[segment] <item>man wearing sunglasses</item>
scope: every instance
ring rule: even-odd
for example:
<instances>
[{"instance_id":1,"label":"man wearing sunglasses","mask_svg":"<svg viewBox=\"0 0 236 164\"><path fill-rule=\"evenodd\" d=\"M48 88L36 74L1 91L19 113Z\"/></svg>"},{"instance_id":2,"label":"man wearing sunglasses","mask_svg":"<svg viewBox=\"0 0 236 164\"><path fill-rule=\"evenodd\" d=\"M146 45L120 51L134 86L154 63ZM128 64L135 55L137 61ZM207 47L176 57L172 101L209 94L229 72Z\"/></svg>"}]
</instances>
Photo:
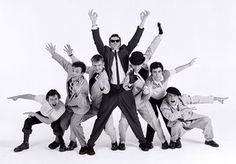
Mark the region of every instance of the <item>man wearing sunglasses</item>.
<instances>
[{"instance_id":1,"label":"man wearing sunglasses","mask_svg":"<svg viewBox=\"0 0 236 164\"><path fill-rule=\"evenodd\" d=\"M95 44L98 51L104 58L105 64L105 68L108 74L111 89L109 93L103 96L101 104L100 109L97 116L98 116L95 122L92 133L87 143L88 147L87 155L94 155L95 153L93 148L105 125L113 110L118 106L127 119L128 123L129 123L132 130L139 141L139 146L144 152L149 150L146 143L136 111L136 107L133 95L131 90L127 91L122 88L125 77L125 73L128 71L129 61L129 57L134 48L136 47L142 35L145 22L149 14L149 11L144 11L140 13L141 22L134 35L127 45L121 45L121 39L118 34L113 34L109 39L109 46L104 45L99 33L99 30L96 23L98 17L97 13L90 9L89 14L92 24L92 33Z\"/></svg>"}]
</instances>

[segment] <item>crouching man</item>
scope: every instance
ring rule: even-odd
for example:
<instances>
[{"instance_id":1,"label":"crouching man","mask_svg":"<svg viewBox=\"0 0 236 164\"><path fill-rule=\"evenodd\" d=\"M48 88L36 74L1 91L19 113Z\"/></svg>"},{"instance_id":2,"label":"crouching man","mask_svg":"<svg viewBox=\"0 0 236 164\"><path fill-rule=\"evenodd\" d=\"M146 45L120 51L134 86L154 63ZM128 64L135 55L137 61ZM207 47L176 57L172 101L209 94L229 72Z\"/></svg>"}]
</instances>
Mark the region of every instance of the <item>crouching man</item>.
<instances>
[{"instance_id":1,"label":"crouching man","mask_svg":"<svg viewBox=\"0 0 236 164\"><path fill-rule=\"evenodd\" d=\"M64 142L63 137L63 133L62 129L60 125L60 119L61 115L65 112L65 107L64 103L60 100L60 95L56 90L52 89L51 88L46 95L38 95L26 94L10 97L7 99L11 99L15 101L19 99L24 99L33 100L42 104L41 105L40 111L34 112L26 112L23 114L27 114L30 116L25 120L24 125L22 131L24 133L23 142L21 145L17 146L14 150L14 152L19 152L29 148L29 137L32 132L32 127L33 125L42 123L51 124L51 128L53 129L53 133L58 137L59 141L57 144L57 147L60 146L59 151L61 152L66 151L65 143Z\"/></svg>"},{"instance_id":2,"label":"crouching man","mask_svg":"<svg viewBox=\"0 0 236 164\"><path fill-rule=\"evenodd\" d=\"M225 97L202 96L194 96L192 97L188 95L181 95L181 93L177 88L173 87L169 87L166 91L167 92L167 96L163 101L160 108L165 118L169 120L167 126L171 128L171 140L169 146L172 149L177 148L181 148L182 146L180 139L184 134L187 130L190 130L194 128L198 128L203 130L203 132L205 139L205 144L214 147L219 147L219 146L213 139L213 130L211 120L209 117L203 115L197 114L192 111L196 109L196 108L186 106L189 104L212 103L215 101L218 101L223 104L225 100L229 98Z\"/></svg>"}]
</instances>

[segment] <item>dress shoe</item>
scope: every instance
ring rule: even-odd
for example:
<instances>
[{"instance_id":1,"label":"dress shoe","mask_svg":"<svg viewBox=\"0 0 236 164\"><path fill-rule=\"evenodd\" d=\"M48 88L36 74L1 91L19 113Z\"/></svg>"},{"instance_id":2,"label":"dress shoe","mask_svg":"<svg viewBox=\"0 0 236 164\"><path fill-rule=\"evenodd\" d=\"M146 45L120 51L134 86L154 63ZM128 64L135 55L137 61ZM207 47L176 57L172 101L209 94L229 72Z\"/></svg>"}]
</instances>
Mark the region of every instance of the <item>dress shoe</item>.
<instances>
[{"instance_id":1,"label":"dress shoe","mask_svg":"<svg viewBox=\"0 0 236 164\"><path fill-rule=\"evenodd\" d=\"M167 141L163 142L165 143L162 143L161 147L163 150L168 149L169 146Z\"/></svg>"},{"instance_id":2,"label":"dress shoe","mask_svg":"<svg viewBox=\"0 0 236 164\"><path fill-rule=\"evenodd\" d=\"M112 143L111 146L111 150L114 151L118 150L118 146L116 141L115 143Z\"/></svg>"},{"instance_id":3,"label":"dress shoe","mask_svg":"<svg viewBox=\"0 0 236 164\"><path fill-rule=\"evenodd\" d=\"M122 151L126 150L126 148L125 143L119 143L118 149Z\"/></svg>"},{"instance_id":4,"label":"dress shoe","mask_svg":"<svg viewBox=\"0 0 236 164\"><path fill-rule=\"evenodd\" d=\"M58 148L60 144L57 142L54 141L47 146L51 149L52 149L52 150L57 148L57 146Z\"/></svg>"},{"instance_id":5,"label":"dress shoe","mask_svg":"<svg viewBox=\"0 0 236 164\"><path fill-rule=\"evenodd\" d=\"M77 146L77 142L71 141L70 142L67 149L69 151L74 150Z\"/></svg>"},{"instance_id":6,"label":"dress shoe","mask_svg":"<svg viewBox=\"0 0 236 164\"><path fill-rule=\"evenodd\" d=\"M95 155L95 150L94 152L93 146L88 146L87 149L87 154L90 155Z\"/></svg>"},{"instance_id":7,"label":"dress shoe","mask_svg":"<svg viewBox=\"0 0 236 164\"><path fill-rule=\"evenodd\" d=\"M182 146L180 139L179 137L176 141L175 146L175 148L181 148Z\"/></svg>"},{"instance_id":8,"label":"dress shoe","mask_svg":"<svg viewBox=\"0 0 236 164\"><path fill-rule=\"evenodd\" d=\"M62 143L60 143L59 151L61 152L65 152L67 149L64 142Z\"/></svg>"},{"instance_id":9,"label":"dress shoe","mask_svg":"<svg viewBox=\"0 0 236 164\"><path fill-rule=\"evenodd\" d=\"M148 148L151 149L153 148L153 146L152 142L148 142L146 143Z\"/></svg>"},{"instance_id":10,"label":"dress shoe","mask_svg":"<svg viewBox=\"0 0 236 164\"><path fill-rule=\"evenodd\" d=\"M24 150L29 149L29 144L27 143L22 143L21 145L17 146L14 150L14 152L19 152Z\"/></svg>"},{"instance_id":11,"label":"dress shoe","mask_svg":"<svg viewBox=\"0 0 236 164\"><path fill-rule=\"evenodd\" d=\"M86 146L83 147L82 146L79 152L79 154L81 154L82 155L87 153L88 149L88 147Z\"/></svg>"},{"instance_id":12,"label":"dress shoe","mask_svg":"<svg viewBox=\"0 0 236 164\"><path fill-rule=\"evenodd\" d=\"M140 143L139 146L140 147L142 151L148 151L149 149L147 145L147 143Z\"/></svg>"},{"instance_id":13,"label":"dress shoe","mask_svg":"<svg viewBox=\"0 0 236 164\"><path fill-rule=\"evenodd\" d=\"M175 145L176 143L172 141L170 141L169 148L171 149L175 149Z\"/></svg>"},{"instance_id":14,"label":"dress shoe","mask_svg":"<svg viewBox=\"0 0 236 164\"><path fill-rule=\"evenodd\" d=\"M215 141L211 140L209 141L205 141L205 144L213 147L219 147L219 146Z\"/></svg>"}]
</instances>

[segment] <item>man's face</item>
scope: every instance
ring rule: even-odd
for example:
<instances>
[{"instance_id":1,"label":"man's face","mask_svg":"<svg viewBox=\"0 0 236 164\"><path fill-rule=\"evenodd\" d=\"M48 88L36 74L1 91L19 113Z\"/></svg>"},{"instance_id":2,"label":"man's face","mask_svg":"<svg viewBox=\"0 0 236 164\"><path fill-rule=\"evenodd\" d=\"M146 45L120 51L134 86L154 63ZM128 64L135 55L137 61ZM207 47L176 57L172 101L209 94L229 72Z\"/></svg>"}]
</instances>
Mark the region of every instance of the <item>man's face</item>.
<instances>
[{"instance_id":1,"label":"man's face","mask_svg":"<svg viewBox=\"0 0 236 164\"><path fill-rule=\"evenodd\" d=\"M171 93L168 93L167 96L167 102L172 106L176 106L177 105L179 100L179 96Z\"/></svg>"},{"instance_id":2,"label":"man's face","mask_svg":"<svg viewBox=\"0 0 236 164\"><path fill-rule=\"evenodd\" d=\"M104 66L104 62L100 60L101 61L93 62L92 61L92 65L95 69L96 73L101 73L103 70Z\"/></svg>"},{"instance_id":3,"label":"man's face","mask_svg":"<svg viewBox=\"0 0 236 164\"><path fill-rule=\"evenodd\" d=\"M120 38L118 37L111 37L109 42L109 46L110 46L112 50L118 50L121 44Z\"/></svg>"},{"instance_id":4,"label":"man's face","mask_svg":"<svg viewBox=\"0 0 236 164\"><path fill-rule=\"evenodd\" d=\"M133 68L134 72L137 73L139 72L142 67L143 64L137 65L135 65L131 64L131 68Z\"/></svg>"},{"instance_id":5,"label":"man's face","mask_svg":"<svg viewBox=\"0 0 236 164\"><path fill-rule=\"evenodd\" d=\"M73 77L77 78L75 79L79 78L83 75L82 70L82 68L80 67L72 67Z\"/></svg>"},{"instance_id":6,"label":"man's face","mask_svg":"<svg viewBox=\"0 0 236 164\"><path fill-rule=\"evenodd\" d=\"M152 69L151 75L155 81L160 81L162 79L163 75L162 74L163 72L161 68L159 67L155 69Z\"/></svg>"},{"instance_id":7,"label":"man's face","mask_svg":"<svg viewBox=\"0 0 236 164\"><path fill-rule=\"evenodd\" d=\"M49 96L48 100L47 100L51 107L55 107L59 102L59 100L58 95L52 95L54 96Z\"/></svg>"}]
</instances>

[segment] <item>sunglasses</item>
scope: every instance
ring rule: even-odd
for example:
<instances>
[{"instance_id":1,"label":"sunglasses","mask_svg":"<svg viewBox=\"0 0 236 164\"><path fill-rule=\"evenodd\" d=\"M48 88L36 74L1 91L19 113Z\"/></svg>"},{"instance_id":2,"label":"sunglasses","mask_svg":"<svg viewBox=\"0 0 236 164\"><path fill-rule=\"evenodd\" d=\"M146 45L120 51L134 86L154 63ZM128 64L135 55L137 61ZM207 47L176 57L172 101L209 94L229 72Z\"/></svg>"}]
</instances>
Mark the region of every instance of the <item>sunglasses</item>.
<instances>
[{"instance_id":1,"label":"sunglasses","mask_svg":"<svg viewBox=\"0 0 236 164\"><path fill-rule=\"evenodd\" d=\"M113 42L119 43L120 42L119 38L118 40L110 40L111 43L115 43Z\"/></svg>"}]
</instances>

